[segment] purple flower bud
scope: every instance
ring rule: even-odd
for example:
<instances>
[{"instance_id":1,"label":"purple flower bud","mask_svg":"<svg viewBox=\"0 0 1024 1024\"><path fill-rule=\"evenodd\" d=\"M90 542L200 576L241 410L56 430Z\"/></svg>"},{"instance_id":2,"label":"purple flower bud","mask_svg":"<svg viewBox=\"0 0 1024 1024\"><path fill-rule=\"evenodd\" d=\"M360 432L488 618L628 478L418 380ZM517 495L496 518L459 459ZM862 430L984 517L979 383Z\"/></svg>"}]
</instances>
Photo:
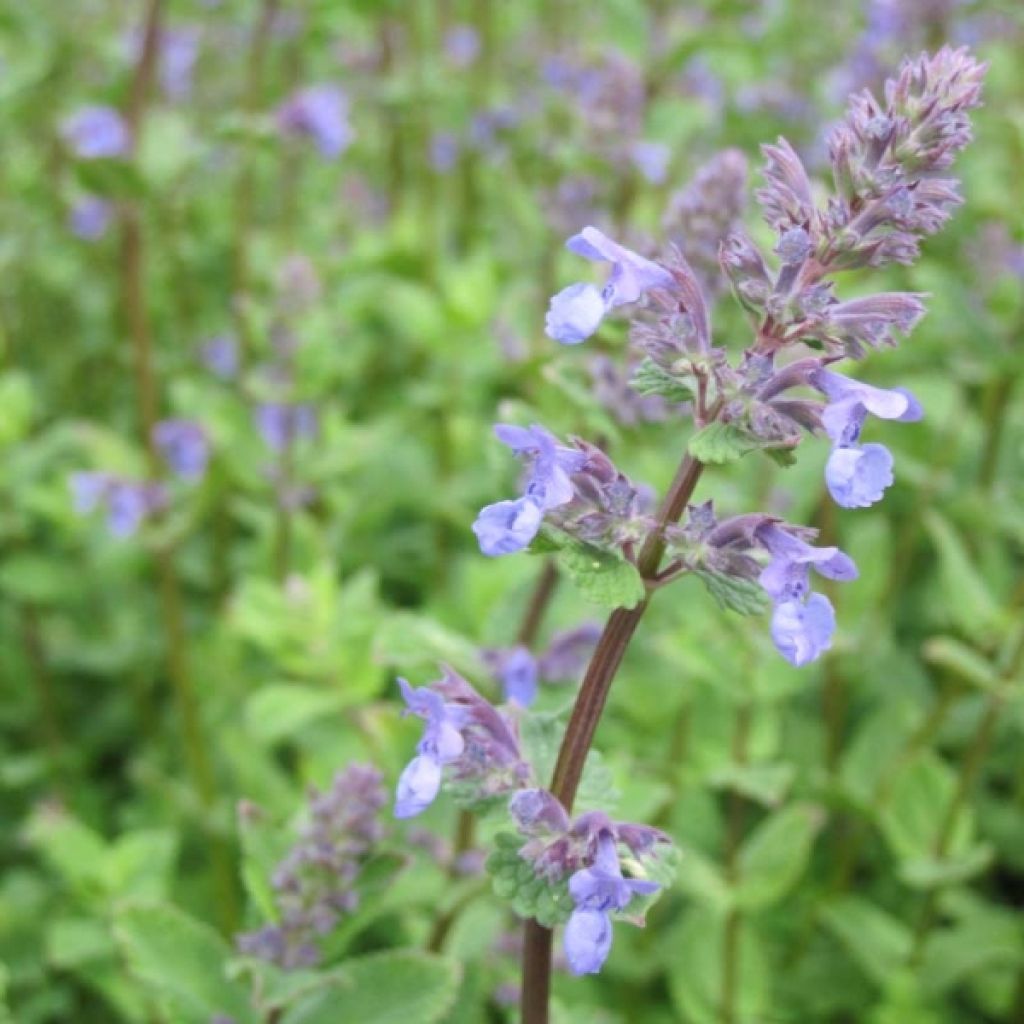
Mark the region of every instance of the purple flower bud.
<instances>
[{"instance_id":1,"label":"purple flower bud","mask_svg":"<svg viewBox=\"0 0 1024 1024\"><path fill-rule=\"evenodd\" d=\"M130 138L127 126L118 111L111 107L103 106L88 106L80 109L66 119L61 126L61 134L76 155L83 159L90 159L125 156L130 148Z\"/></svg>"},{"instance_id":2,"label":"purple flower bud","mask_svg":"<svg viewBox=\"0 0 1024 1024\"><path fill-rule=\"evenodd\" d=\"M875 443L862 445L834 447L826 464L825 473L826 484L830 494L839 506L846 508L867 508L882 499L885 490L894 482L892 455L885 446Z\"/></svg>"},{"instance_id":3,"label":"purple flower bud","mask_svg":"<svg viewBox=\"0 0 1024 1024\"><path fill-rule=\"evenodd\" d=\"M96 241L106 233L113 216L113 204L97 196L85 196L74 203L69 218L69 225L73 234L86 241Z\"/></svg>"},{"instance_id":4,"label":"purple flower bud","mask_svg":"<svg viewBox=\"0 0 1024 1024\"><path fill-rule=\"evenodd\" d=\"M277 117L281 131L288 135L309 137L316 144L322 155L328 158L336 158L350 145L354 136L348 120L348 102L344 93L336 86L324 85L306 88L296 92L278 108Z\"/></svg>"},{"instance_id":5,"label":"purple flower bud","mask_svg":"<svg viewBox=\"0 0 1024 1024\"><path fill-rule=\"evenodd\" d=\"M804 228L795 227L787 230L783 233L775 250L784 264L789 265L795 265L802 264L810 254L812 247L810 236Z\"/></svg>"},{"instance_id":6,"label":"purple flower bud","mask_svg":"<svg viewBox=\"0 0 1024 1024\"><path fill-rule=\"evenodd\" d=\"M477 537L482 553L491 557L514 553L526 549L540 529L544 513L534 502L525 497L514 501L508 500L485 506L480 512L472 528Z\"/></svg>"},{"instance_id":7,"label":"purple flower bud","mask_svg":"<svg viewBox=\"0 0 1024 1024\"><path fill-rule=\"evenodd\" d=\"M609 955L612 942L612 925L608 914L599 910L576 909L571 915L565 927L564 940L564 949L572 974L579 975L598 973Z\"/></svg>"},{"instance_id":8,"label":"purple flower bud","mask_svg":"<svg viewBox=\"0 0 1024 1024\"><path fill-rule=\"evenodd\" d=\"M557 633L551 640L546 651L538 659L539 673L545 681L563 681L572 679L579 673L590 656L602 632L602 627L596 623L588 623L575 628Z\"/></svg>"},{"instance_id":9,"label":"purple flower bud","mask_svg":"<svg viewBox=\"0 0 1024 1024\"><path fill-rule=\"evenodd\" d=\"M812 592L806 602L795 600L781 602L775 606L771 624L771 635L777 649L793 666L800 667L816 659L831 646L831 640L835 627L835 617L831 604L825 596Z\"/></svg>"},{"instance_id":10,"label":"purple flower bud","mask_svg":"<svg viewBox=\"0 0 1024 1024\"><path fill-rule=\"evenodd\" d=\"M162 487L155 484L116 479L109 486L106 495L108 527L114 537L122 539L132 535L147 517L166 504L166 495Z\"/></svg>"},{"instance_id":11,"label":"purple flower bud","mask_svg":"<svg viewBox=\"0 0 1024 1024\"><path fill-rule=\"evenodd\" d=\"M546 833L563 833L569 829L569 819L561 803L548 790L538 789L525 789L515 793L509 802L509 810L520 831L527 835L540 835Z\"/></svg>"},{"instance_id":12,"label":"purple flower bud","mask_svg":"<svg viewBox=\"0 0 1024 1024\"><path fill-rule=\"evenodd\" d=\"M200 35L198 29L190 26L165 30L161 35L159 55L159 75L161 87L168 98L172 100L186 100L191 92L194 67L199 54Z\"/></svg>"},{"instance_id":13,"label":"purple flower bud","mask_svg":"<svg viewBox=\"0 0 1024 1024\"><path fill-rule=\"evenodd\" d=\"M765 145L761 147L767 162L763 172L767 185L755 193L766 220L772 227L782 231L795 227L805 227L811 223L814 213L814 207L809 178L800 159L786 139L780 137L776 145Z\"/></svg>"},{"instance_id":14,"label":"purple flower bud","mask_svg":"<svg viewBox=\"0 0 1024 1024\"><path fill-rule=\"evenodd\" d=\"M606 312L605 301L601 293L593 284L577 283L568 286L551 298L545 321L545 333L552 339L562 344L578 344L584 341L597 330Z\"/></svg>"},{"instance_id":15,"label":"purple flower bud","mask_svg":"<svg viewBox=\"0 0 1024 1024\"><path fill-rule=\"evenodd\" d=\"M205 432L199 424L188 420L174 419L163 421L155 425L153 433L154 442L171 469L185 480L195 482L202 478L205 472L209 456L209 443Z\"/></svg>"},{"instance_id":16,"label":"purple flower bud","mask_svg":"<svg viewBox=\"0 0 1024 1024\"><path fill-rule=\"evenodd\" d=\"M217 335L204 342L201 348L200 357L205 367L221 379L228 380L233 379L237 374L239 366L239 354L236 339L231 335Z\"/></svg>"}]
</instances>

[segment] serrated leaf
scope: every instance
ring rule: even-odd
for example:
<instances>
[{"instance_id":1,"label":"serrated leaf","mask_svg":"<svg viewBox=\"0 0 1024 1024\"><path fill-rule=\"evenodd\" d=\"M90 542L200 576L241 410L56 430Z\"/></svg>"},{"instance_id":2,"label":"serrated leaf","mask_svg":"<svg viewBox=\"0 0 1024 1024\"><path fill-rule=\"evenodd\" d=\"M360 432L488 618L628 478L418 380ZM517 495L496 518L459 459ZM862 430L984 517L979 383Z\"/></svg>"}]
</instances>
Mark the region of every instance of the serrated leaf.
<instances>
[{"instance_id":1,"label":"serrated leaf","mask_svg":"<svg viewBox=\"0 0 1024 1024\"><path fill-rule=\"evenodd\" d=\"M448 959L435 955L412 951L389 951L364 956L351 960L324 977L325 984L321 990L301 1000L281 1017L281 1024L411 1024L433 1024L442 1020L456 998L461 977L459 965Z\"/></svg>"},{"instance_id":2,"label":"serrated leaf","mask_svg":"<svg viewBox=\"0 0 1024 1024\"><path fill-rule=\"evenodd\" d=\"M771 604L767 595L757 582L703 570L695 570L695 574L699 577L708 591L723 610L731 610L743 615L752 615L764 613Z\"/></svg>"},{"instance_id":3,"label":"serrated leaf","mask_svg":"<svg viewBox=\"0 0 1024 1024\"><path fill-rule=\"evenodd\" d=\"M657 395L674 402L684 402L692 400L695 394L690 379L672 374L649 358L645 358L636 369L630 382L631 389L643 396Z\"/></svg>"},{"instance_id":4,"label":"serrated leaf","mask_svg":"<svg viewBox=\"0 0 1024 1024\"><path fill-rule=\"evenodd\" d=\"M774 813L758 825L741 847L739 855L739 881L736 887L735 897L738 904L749 909L765 907L778 902L800 878L807 866L815 838L823 822L823 816L820 809L811 805L796 805Z\"/></svg>"},{"instance_id":5,"label":"serrated leaf","mask_svg":"<svg viewBox=\"0 0 1024 1024\"><path fill-rule=\"evenodd\" d=\"M496 848L487 859L486 869L492 880L492 886L496 895L509 903L516 914L522 918L534 918L545 927L553 927L568 920L574 906L568 890L568 879L554 881L537 877L531 864L520 856L518 851L524 842L523 837L508 833L498 833L495 838Z\"/></svg>"},{"instance_id":6,"label":"serrated leaf","mask_svg":"<svg viewBox=\"0 0 1024 1024\"><path fill-rule=\"evenodd\" d=\"M692 457L706 464L724 465L736 461L744 455L764 446L756 439L733 424L716 421L707 425L691 437L688 446L688 451Z\"/></svg>"},{"instance_id":7,"label":"serrated leaf","mask_svg":"<svg viewBox=\"0 0 1024 1024\"><path fill-rule=\"evenodd\" d=\"M206 1023L214 1015L221 1014L233 1017L238 1022L255 1023L244 988L227 977L226 966L232 950L212 928L169 904L125 904L115 914L114 933L133 975L152 991L166 998L186 1015L186 1020Z\"/></svg>"},{"instance_id":8,"label":"serrated leaf","mask_svg":"<svg viewBox=\"0 0 1024 1024\"><path fill-rule=\"evenodd\" d=\"M558 564L586 599L605 608L633 608L644 599L646 592L643 580L635 566L617 554L575 540L559 549L557 556Z\"/></svg>"}]
</instances>

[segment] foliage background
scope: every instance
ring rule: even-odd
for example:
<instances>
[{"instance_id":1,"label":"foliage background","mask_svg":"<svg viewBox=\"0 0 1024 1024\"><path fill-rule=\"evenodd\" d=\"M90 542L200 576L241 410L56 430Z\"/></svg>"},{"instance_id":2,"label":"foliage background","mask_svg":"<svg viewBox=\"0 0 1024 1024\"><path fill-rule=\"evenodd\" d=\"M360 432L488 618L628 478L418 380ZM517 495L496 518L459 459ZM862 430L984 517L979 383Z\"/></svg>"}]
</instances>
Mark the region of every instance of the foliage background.
<instances>
[{"instance_id":1,"label":"foliage background","mask_svg":"<svg viewBox=\"0 0 1024 1024\"><path fill-rule=\"evenodd\" d=\"M256 804L274 844L286 843L310 783L323 787L349 760L374 761L392 782L411 751L416 731L398 718L394 674L424 682L446 658L491 692L477 648L510 643L539 569L539 558L483 559L468 528L478 508L508 492L515 468L489 435L492 422L510 417L605 440L628 473L663 488L686 441L676 423L624 425L596 399L587 367L595 348L621 354L626 330L615 323L585 349L556 349L541 333L546 298L578 272L560 244L581 225L565 196L580 176L593 180L596 214L634 243L663 239L666 201L719 148L738 145L757 168L757 145L781 133L812 154L851 86L875 85L903 51L968 40L992 66L974 143L961 164L966 203L915 268L890 271L885 286L931 293L928 317L905 345L866 362L867 380L914 389L928 412L920 426L876 429L895 454L899 481L881 506L839 516L823 498L824 445L809 443L792 469L750 460L706 476L699 493L728 511L762 507L817 526L859 562L861 580L831 594L841 626L833 652L817 666L795 671L772 653L763 622L724 617L692 580L659 597L631 649L598 737L623 819L661 823L685 851L677 882L640 930L618 929L613 957L598 979L556 978L556 1013L568 1021L1010 1022L1024 1017L1024 704L1020 701L1024 414L1019 400L1024 160L1024 21L1016 3L891 3L906 17L887 37L864 35L875 6L789 2L402 3L312 0L169 2L167 22L198 26L201 42L191 99L153 97L135 162L111 176L72 159L58 137L61 119L85 103L126 104L134 67L123 37L140 16L135 3L38 1L0 11L0 824L0 1016L21 1022L258 1019L250 976L232 969L231 934L265 919L259 895L272 860L235 811ZM291 1005L287 1020L513 1020L506 996L518 973L507 912L478 877L453 881L411 828L393 826L386 847L399 869L365 899L332 946L330 1000ZM68 211L85 192L109 195L142 211L144 308L151 324L161 414L198 418L212 437L213 463L199 487L174 486L172 513L126 542L72 511L67 478L81 468L145 472L118 226L93 243L69 232ZM321 429L287 471L316 490L310 504L282 513L251 412L265 362L291 363L292 398L316 404ZM639 114L602 136L591 111L544 80L544 60L559 54L594 63L614 49L645 92ZM271 112L296 86L329 80L347 90L356 142L335 162L277 134ZM251 372L239 382L218 381L199 360L202 341L231 330L244 338ZM668 181L652 185L622 153L631 135L670 146ZM563 582L542 633L601 616ZM444 49L446 31L473 24L481 51L465 68ZM450 171L430 164L431 143L443 131L467 141ZM443 799L420 824L451 838L457 812ZM742 318L723 301L715 328L742 347ZM453 910L440 953L416 954ZM182 598L179 624L160 586L168 573ZM257 74L260 18L278 6ZM564 690L545 693L544 708L565 707Z\"/></svg>"}]
</instances>

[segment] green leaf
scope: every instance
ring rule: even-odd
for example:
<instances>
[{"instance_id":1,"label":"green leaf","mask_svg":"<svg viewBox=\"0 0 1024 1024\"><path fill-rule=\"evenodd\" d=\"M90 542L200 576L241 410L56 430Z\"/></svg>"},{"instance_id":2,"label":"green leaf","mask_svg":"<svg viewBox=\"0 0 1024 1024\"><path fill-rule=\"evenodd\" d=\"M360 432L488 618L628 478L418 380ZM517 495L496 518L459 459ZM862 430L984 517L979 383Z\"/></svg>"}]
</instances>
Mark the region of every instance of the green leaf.
<instances>
[{"instance_id":1,"label":"green leaf","mask_svg":"<svg viewBox=\"0 0 1024 1024\"><path fill-rule=\"evenodd\" d=\"M3 411L0 421L0 448L22 440L28 432L33 418L35 398L31 380L26 373L19 371L9 371L0 375L0 407Z\"/></svg>"},{"instance_id":2,"label":"green leaf","mask_svg":"<svg viewBox=\"0 0 1024 1024\"><path fill-rule=\"evenodd\" d=\"M922 987L930 996L940 996L973 975L994 966L1001 965L1017 969L1024 965L1024 940L1015 913L980 907L954 926L933 931L925 943L920 971Z\"/></svg>"},{"instance_id":3,"label":"green leaf","mask_svg":"<svg viewBox=\"0 0 1024 1024\"><path fill-rule=\"evenodd\" d=\"M233 952L212 928L171 905L158 903L123 905L115 914L114 933L133 975L147 988L165 998L189 1020L208 1024L209 1018L217 1014L229 1015L239 1022L254 1022L245 990L226 976L226 965Z\"/></svg>"},{"instance_id":4,"label":"green leaf","mask_svg":"<svg viewBox=\"0 0 1024 1024\"><path fill-rule=\"evenodd\" d=\"M972 649L955 638L947 636L932 637L925 644L923 650L924 656L930 663L950 671L967 683L990 693L1000 688L999 674L989 661Z\"/></svg>"},{"instance_id":5,"label":"green leaf","mask_svg":"<svg viewBox=\"0 0 1024 1024\"><path fill-rule=\"evenodd\" d=\"M281 1024L429 1024L442 1021L456 998L461 977L459 965L448 959L425 953L410 951L391 951L364 956L347 962L340 968L325 976L323 989L301 1000L281 1018Z\"/></svg>"},{"instance_id":6,"label":"green leaf","mask_svg":"<svg viewBox=\"0 0 1024 1024\"><path fill-rule=\"evenodd\" d=\"M695 908L688 912L681 927L666 943L667 947L678 951L667 974L672 1001L687 1024L720 1024L725 1017L723 1002L723 983L726 957L730 956L733 966L732 1019L738 1022L765 1021L772 1018L768 1013L770 982L769 966L757 931L751 922L743 921L729 929L726 917L707 908Z\"/></svg>"},{"instance_id":7,"label":"green leaf","mask_svg":"<svg viewBox=\"0 0 1024 1024\"><path fill-rule=\"evenodd\" d=\"M567 920L574 907L568 888L568 880L551 881L536 876L533 866L518 854L525 841L522 836L506 832L498 832L495 837L495 848L486 861L486 868L492 879L493 890L499 898L510 903L515 913L522 918L534 918L542 925L550 928Z\"/></svg>"},{"instance_id":8,"label":"green leaf","mask_svg":"<svg viewBox=\"0 0 1024 1024\"><path fill-rule=\"evenodd\" d=\"M767 595L757 582L702 570L695 570L695 574L699 577L711 595L723 610L731 610L743 615L761 614L769 608L770 601Z\"/></svg>"},{"instance_id":9,"label":"green leaf","mask_svg":"<svg viewBox=\"0 0 1024 1024\"><path fill-rule=\"evenodd\" d=\"M636 369L630 383L631 388L642 396L659 395L673 402L684 402L692 400L695 396L692 379L689 375L683 377L675 375L660 366L648 357L643 360Z\"/></svg>"},{"instance_id":10,"label":"green leaf","mask_svg":"<svg viewBox=\"0 0 1024 1024\"><path fill-rule=\"evenodd\" d=\"M795 777L796 769L793 764L785 762L762 762L764 763L742 764L731 763L715 770L709 777L709 784L717 788L731 790L768 807L775 807L784 799Z\"/></svg>"},{"instance_id":11,"label":"green leaf","mask_svg":"<svg viewBox=\"0 0 1024 1024\"><path fill-rule=\"evenodd\" d=\"M906 884L915 888L927 889L965 882L985 871L993 861L994 851L990 844L979 844L955 856L948 856L941 859L930 857L903 861L899 867L899 875Z\"/></svg>"},{"instance_id":12,"label":"green leaf","mask_svg":"<svg viewBox=\"0 0 1024 1024\"><path fill-rule=\"evenodd\" d=\"M106 925L96 918L60 918L50 924L46 931L46 957L48 962L63 970L70 970L95 961L108 959L117 951Z\"/></svg>"},{"instance_id":13,"label":"green leaf","mask_svg":"<svg viewBox=\"0 0 1024 1024\"><path fill-rule=\"evenodd\" d=\"M520 721L520 733L525 759L532 766L534 783L545 788L551 778L566 725L565 715L557 713L527 712ZM577 797L578 804L584 807L600 807L606 810L613 810L619 795L615 788L612 773L599 751L591 749L586 758Z\"/></svg>"},{"instance_id":14,"label":"green leaf","mask_svg":"<svg viewBox=\"0 0 1024 1024\"><path fill-rule=\"evenodd\" d=\"M957 532L945 517L933 509L928 509L924 514L923 521L938 552L941 583L946 599L944 606L952 622L971 635L996 629L1002 624L1003 616L999 602L992 592L986 579Z\"/></svg>"},{"instance_id":15,"label":"green leaf","mask_svg":"<svg viewBox=\"0 0 1024 1024\"><path fill-rule=\"evenodd\" d=\"M867 976L879 985L884 985L892 974L893 966L905 962L911 951L913 941L910 931L897 919L865 899L850 896L829 904L822 912L822 920L835 937L844 945Z\"/></svg>"},{"instance_id":16,"label":"green leaf","mask_svg":"<svg viewBox=\"0 0 1024 1024\"><path fill-rule=\"evenodd\" d=\"M282 683L265 686L251 695L245 705L245 719L248 730L256 739L264 743L273 744L300 734L304 728L320 719L334 715L346 705L343 694L320 687L295 683Z\"/></svg>"},{"instance_id":17,"label":"green leaf","mask_svg":"<svg viewBox=\"0 0 1024 1024\"><path fill-rule=\"evenodd\" d=\"M756 439L733 424L715 421L703 428L691 437L688 446L688 451L692 457L706 464L724 465L735 461L748 453L764 446Z\"/></svg>"},{"instance_id":18,"label":"green leaf","mask_svg":"<svg viewBox=\"0 0 1024 1024\"><path fill-rule=\"evenodd\" d=\"M759 824L740 849L739 858L739 881L736 893L737 902L745 908L752 909L768 906L779 901L800 878L807 866L815 838L823 823L823 812L815 806L802 804L789 807L773 814Z\"/></svg>"},{"instance_id":19,"label":"green leaf","mask_svg":"<svg viewBox=\"0 0 1024 1024\"><path fill-rule=\"evenodd\" d=\"M617 554L577 541L573 541L560 548L557 555L559 565L587 600L608 609L623 608L633 608L644 599L646 592L643 580L635 566Z\"/></svg>"}]
</instances>

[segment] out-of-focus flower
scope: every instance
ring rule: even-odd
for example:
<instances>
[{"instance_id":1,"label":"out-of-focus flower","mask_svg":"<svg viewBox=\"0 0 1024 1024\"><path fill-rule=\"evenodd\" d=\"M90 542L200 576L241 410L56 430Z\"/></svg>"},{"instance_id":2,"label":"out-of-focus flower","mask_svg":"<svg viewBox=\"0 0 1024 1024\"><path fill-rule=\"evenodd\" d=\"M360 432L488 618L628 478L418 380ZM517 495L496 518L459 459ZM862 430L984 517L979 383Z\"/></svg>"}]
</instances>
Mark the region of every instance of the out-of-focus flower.
<instances>
[{"instance_id":1,"label":"out-of-focus flower","mask_svg":"<svg viewBox=\"0 0 1024 1024\"><path fill-rule=\"evenodd\" d=\"M69 225L73 234L86 241L96 241L105 235L112 221L114 212L113 204L97 196L84 196L76 201L72 207L69 217Z\"/></svg>"},{"instance_id":2,"label":"out-of-focus flower","mask_svg":"<svg viewBox=\"0 0 1024 1024\"><path fill-rule=\"evenodd\" d=\"M276 452L281 452L302 438L311 437L316 432L317 424L316 412L313 406L305 403L292 404L284 403L264 403L257 406L254 414L257 427L266 445Z\"/></svg>"},{"instance_id":3,"label":"out-of-focus flower","mask_svg":"<svg viewBox=\"0 0 1024 1024\"><path fill-rule=\"evenodd\" d=\"M95 105L81 108L64 120L61 126L61 135L75 154L82 159L91 159L121 157L128 153L131 143L128 127L118 111L111 107Z\"/></svg>"},{"instance_id":4,"label":"out-of-focus flower","mask_svg":"<svg viewBox=\"0 0 1024 1024\"><path fill-rule=\"evenodd\" d=\"M159 422L154 426L153 439L155 444L173 472L190 482L196 482L204 476L209 456L209 443L205 430L197 423L183 419L172 419Z\"/></svg>"},{"instance_id":5,"label":"out-of-focus flower","mask_svg":"<svg viewBox=\"0 0 1024 1024\"><path fill-rule=\"evenodd\" d=\"M239 368L239 353L237 341L231 334L213 336L202 344L200 352L200 358L207 369L222 379L229 380L235 377Z\"/></svg>"},{"instance_id":6,"label":"out-of-focus flower","mask_svg":"<svg viewBox=\"0 0 1024 1024\"><path fill-rule=\"evenodd\" d=\"M302 89L296 92L277 109L277 118L281 131L286 134L311 139L324 157L333 159L340 155L353 141L354 135L348 119L349 107L346 95L340 88L330 85L320 85Z\"/></svg>"}]
</instances>

